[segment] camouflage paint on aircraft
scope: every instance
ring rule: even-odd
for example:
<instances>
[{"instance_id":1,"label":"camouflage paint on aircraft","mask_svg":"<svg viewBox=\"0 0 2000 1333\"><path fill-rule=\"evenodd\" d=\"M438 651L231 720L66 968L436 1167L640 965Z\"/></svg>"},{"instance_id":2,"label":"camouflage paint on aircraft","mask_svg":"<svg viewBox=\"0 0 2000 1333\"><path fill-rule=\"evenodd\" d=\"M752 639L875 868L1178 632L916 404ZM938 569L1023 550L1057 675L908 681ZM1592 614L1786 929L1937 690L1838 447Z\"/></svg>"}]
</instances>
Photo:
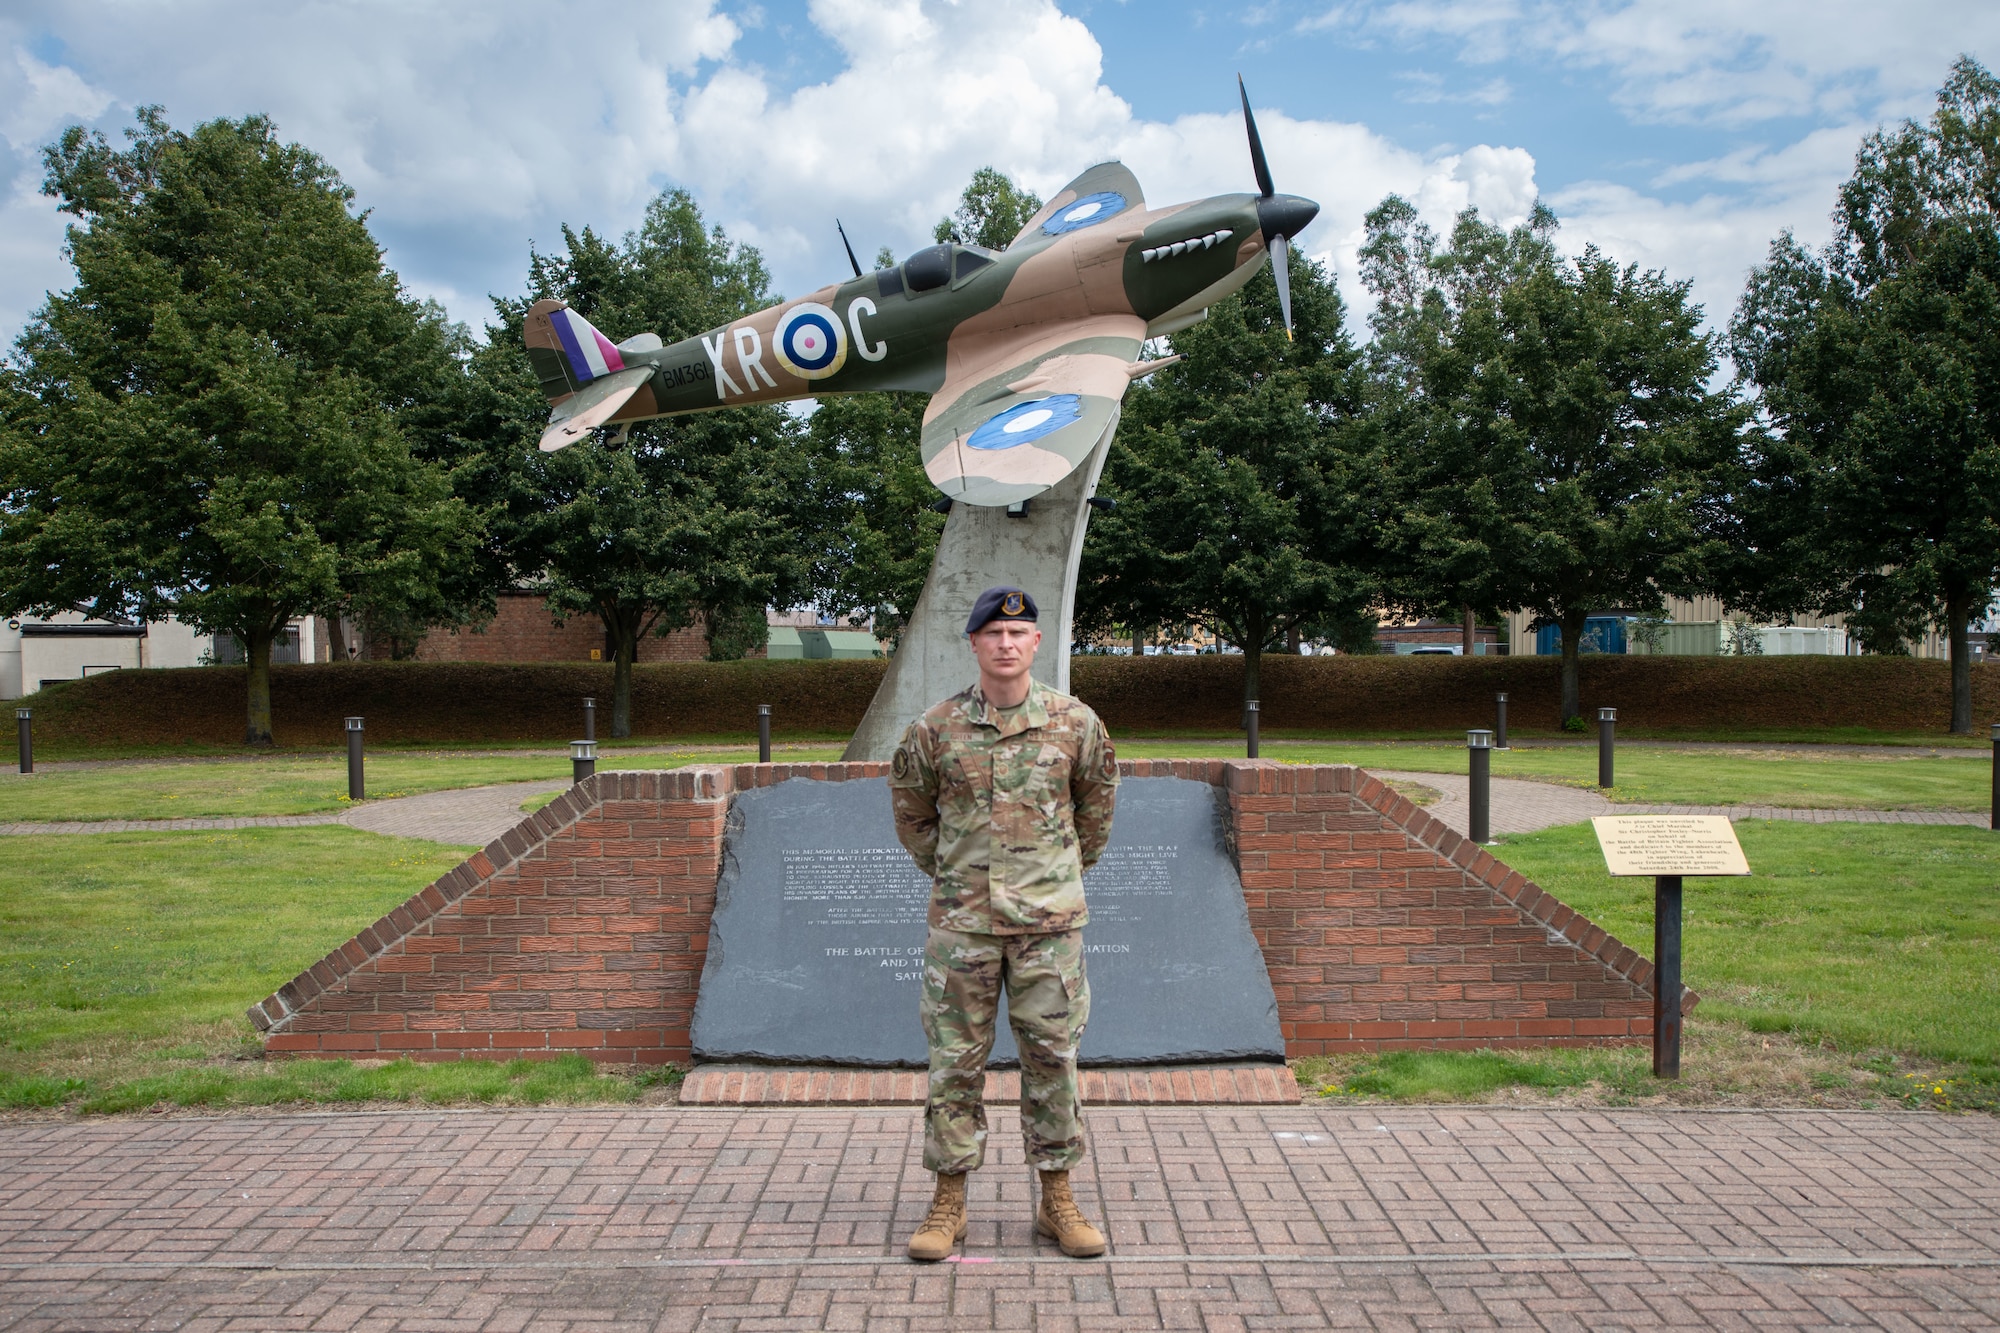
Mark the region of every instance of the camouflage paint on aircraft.
<instances>
[{"instance_id":1,"label":"camouflage paint on aircraft","mask_svg":"<svg viewBox=\"0 0 2000 1333\"><path fill-rule=\"evenodd\" d=\"M824 288L669 346L648 332L615 344L558 300L539 301L528 312L524 334L531 363L554 408L539 447L558 450L602 426L661 416L838 393L899 390L931 393L921 436L921 456L931 480L952 500L986 506L1008 505L1044 492L1082 463L1105 433L1131 381L1170 362L1137 360L1144 341L1197 323L1211 304L1244 286L1269 254L1279 266L1280 294L1289 330L1287 243L1317 215L1317 203L1273 191L1246 96L1243 107L1261 194L1233 194L1151 209L1132 173L1117 162L1092 167L1055 195L1002 251L949 243L919 251L893 267Z\"/></svg>"}]
</instances>

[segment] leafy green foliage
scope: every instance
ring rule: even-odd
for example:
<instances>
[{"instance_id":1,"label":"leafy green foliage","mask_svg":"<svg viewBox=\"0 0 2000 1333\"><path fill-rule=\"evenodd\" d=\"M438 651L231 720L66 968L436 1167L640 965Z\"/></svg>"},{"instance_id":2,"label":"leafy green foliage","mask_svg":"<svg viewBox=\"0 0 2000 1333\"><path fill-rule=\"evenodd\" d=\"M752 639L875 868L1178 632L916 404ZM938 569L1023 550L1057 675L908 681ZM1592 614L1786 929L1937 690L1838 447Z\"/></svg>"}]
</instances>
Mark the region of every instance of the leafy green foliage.
<instances>
[{"instance_id":1,"label":"leafy green foliage","mask_svg":"<svg viewBox=\"0 0 2000 1333\"><path fill-rule=\"evenodd\" d=\"M1740 557L1729 570L1733 600L1771 610L1843 613L1868 648L1894 652L1931 625L1950 635L1953 670L1952 731L1968 733L1972 722L1967 626L1988 611L2000 574L2000 306L2000 81L1966 57L1956 64L1930 121L1870 135L1840 196L1833 244L1816 256L1783 233L1751 278L1731 326L1731 348L1742 376L1758 390L1772 430L1746 446L1737 487Z\"/></svg>"},{"instance_id":2,"label":"leafy green foliage","mask_svg":"<svg viewBox=\"0 0 2000 1333\"><path fill-rule=\"evenodd\" d=\"M451 496L443 472L415 456L406 424L453 391L463 339L435 310L407 299L334 171L258 116L174 132L157 108L144 108L123 152L76 127L46 151L46 191L80 221L67 234L78 285L48 302L19 341L0 406L0 611L85 610L104 617L178 618L204 632L235 634L250 659L247 743L271 743L268 660L273 639L294 616L364 605L427 623L463 619L477 609L460 582L478 532L477 515Z\"/></svg>"},{"instance_id":3,"label":"leafy green foliage","mask_svg":"<svg viewBox=\"0 0 2000 1333\"><path fill-rule=\"evenodd\" d=\"M905 393L873 393L824 397L807 423L806 442L811 451L812 500L826 538L817 551L812 579L815 599L822 610L857 620L872 616L877 634L893 640L899 636L925 584L946 517L937 507L938 493L922 466L919 447L925 396Z\"/></svg>"},{"instance_id":4,"label":"leafy green foliage","mask_svg":"<svg viewBox=\"0 0 2000 1333\"><path fill-rule=\"evenodd\" d=\"M1442 251L1407 203L1392 197L1369 216L1363 275L1382 303L1375 319L1385 430L1404 441L1382 509L1383 542L1396 562L1395 599L1418 611L1527 609L1563 630L1563 718L1578 716L1577 661L1587 616L1614 607L1658 616L1667 593L1703 587L1709 496L1745 414L1730 394L1707 390L1718 360L1685 284L1617 264L1591 247L1573 261L1558 256L1551 241L1556 219L1543 208L1510 233L1464 212Z\"/></svg>"},{"instance_id":5,"label":"leafy green foliage","mask_svg":"<svg viewBox=\"0 0 2000 1333\"><path fill-rule=\"evenodd\" d=\"M1306 259L1292 273L1296 340L1287 340L1270 272L1258 274L1240 294L1216 303L1205 321L1172 336L1182 361L1157 372L1131 391L1098 489L1117 506L1092 518L1077 591L1079 636L1108 633L1115 624L1146 629L1202 625L1246 652L1245 698L1258 698L1260 654L1294 634L1319 638L1350 625L1375 595L1362 515L1356 513L1376 444L1360 357L1342 326L1343 306L1324 269Z\"/></svg>"},{"instance_id":6,"label":"leafy green foliage","mask_svg":"<svg viewBox=\"0 0 2000 1333\"><path fill-rule=\"evenodd\" d=\"M611 736L622 739L631 732L631 672L641 638L707 622L712 656L737 656L757 645L750 619L761 622L766 604L791 605L805 597L817 518L804 504L806 459L794 418L775 406L744 407L638 423L621 443L609 432L550 455L533 447L548 413L520 341L526 310L536 299L558 297L615 339L650 330L670 342L707 330L770 303L768 275L757 252L706 226L690 194L674 190L653 200L640 227L617 244L566 228L563 254L531 256L527 296L498 300L486 347L472 362L482 388L467 433L483 453L470 484L502 511L500 549L515 578L539 582L557 615L595 614L602 622L615 665Z\"/></svg>"},{"instance_id":7,"label":"leafy green foliage","mask_svg":"<svg viewBox=\"0 0 2000 1333\"><path fill-rule=\"evenodd\" d=\"M1021 189L1006 175L989 166L977 169L961 196L960 204L951 216L940 220L934 229L934 240L941 242L952 240L996 250L1005 249L1043 204L1032 192Z\"/></svg>"}]
</instances>

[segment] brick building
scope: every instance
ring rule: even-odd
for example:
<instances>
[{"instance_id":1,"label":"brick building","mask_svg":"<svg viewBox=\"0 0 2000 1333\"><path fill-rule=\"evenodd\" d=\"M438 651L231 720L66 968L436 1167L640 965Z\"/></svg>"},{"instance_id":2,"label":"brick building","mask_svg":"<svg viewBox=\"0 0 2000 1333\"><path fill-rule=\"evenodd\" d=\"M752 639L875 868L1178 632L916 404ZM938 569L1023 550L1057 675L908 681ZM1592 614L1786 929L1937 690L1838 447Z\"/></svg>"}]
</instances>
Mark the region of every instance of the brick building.
<instances>
[{"instance_id":1,"label":"brick building","mask_svg":"<svg viewBox=\"0 0 2000 1333\"><path fill-rule=\"evenodd\" d=\"M510 589L498 595L495 617L483 627L464 630L431 629L417 642L417 661L538 662L612 660L614 655L600 620L593 614L580 614L559 625L548 608L544 594L534 590ZM697 624L664 637L649 634L639 641L637 659L640 663L705 660L708 649L703 625ZM370 641L365 656L384 660L392 655L386 641L378 638Z\"/></svg>"}]
</instances>

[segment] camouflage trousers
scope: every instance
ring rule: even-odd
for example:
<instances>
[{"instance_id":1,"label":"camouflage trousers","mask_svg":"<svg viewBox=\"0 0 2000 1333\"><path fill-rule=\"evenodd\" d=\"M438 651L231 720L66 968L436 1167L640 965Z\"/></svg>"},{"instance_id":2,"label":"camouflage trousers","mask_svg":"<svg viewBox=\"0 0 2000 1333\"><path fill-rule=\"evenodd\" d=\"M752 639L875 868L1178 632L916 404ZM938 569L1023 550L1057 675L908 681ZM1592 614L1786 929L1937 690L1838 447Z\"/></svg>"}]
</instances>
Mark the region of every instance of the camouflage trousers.
<instances>
[{"instance_id":1,"label":"camouflage trousers","mask_svg":"<svg viewBox=\"0 0 2000 1333\"><path fill-rule=\"evenodd\" d=\"M983 1096L986 1066L994 1041L1002 984L1021 1061L1021 1121L1029 1163L1037 1170L1071 1170L1085 1153L1076 1060L1090 1005L1080 930L1048 934L996 936L931 929L927 941L921 1019L929 1047L929 1080L925 1119L924 1167L934 1172L955 1173L977 1169L983 1162L987 1130Z\"/></svg>"}]
</instances>

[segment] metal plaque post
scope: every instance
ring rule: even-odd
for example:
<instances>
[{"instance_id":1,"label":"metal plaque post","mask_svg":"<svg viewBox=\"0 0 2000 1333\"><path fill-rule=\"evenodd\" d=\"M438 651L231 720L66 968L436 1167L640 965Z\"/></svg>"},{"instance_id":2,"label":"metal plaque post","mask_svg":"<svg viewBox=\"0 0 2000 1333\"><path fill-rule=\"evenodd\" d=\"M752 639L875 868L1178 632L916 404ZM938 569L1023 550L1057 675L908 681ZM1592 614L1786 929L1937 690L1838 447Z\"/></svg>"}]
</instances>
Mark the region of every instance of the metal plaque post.
<instances>
[{"instance_id":1,"label":"metal plaque post","mask_svg":"<svg viewBox=\"0 0 2000 1333\"><path fill-rule=\"evenodd\" d=\"M757 721L759 754L758 763L771 763L771 731L772 705L760 704L757 708Z\"/></svg>"},{"instance_id":2,"label":"metal plaque post","mask_svg":"<svg viewBox=\"0 0 2000 1333\"><path fill-rule=\"evenodd\" d=\"M1474 843L1483 845L1490 843L1490 782L1493 733L1482 728L1467 731L1467 744L1469 755L1469 836Z\"/></svg>"},{"instance_id":3,"label":"metal plaque post","mask_svg":"<svg viewBox=\"0 0 2000 1333\"><path fill-rule=\"evenodd\" d=\"M364 718L351 716L344 719L348 745L348 796L351 801L363 801L365 793L364 772Z\"/></svg>"},{"instance_id":4,"label":"metal plaque post","mask_svg":"<svg viewBox=\"0 0 2000 1333\"><path fill-rule=\"evenodd\" d=\"M1681 981L1683 876L1655 876L1654 997L1653 1072L1656 1077L1671 1079L1679 1078L1682 1031L1682 986Z\"/></svg>"},{"instance_id":5,"label":"metal plaque post","mask_svg":"<svg viewBox=\"0 0 2000 1333\"><path fill-rule=\"evenodd\" d=\"M1598 784L1602 789L1614 786L1614 737L1616 708L1602 707L1598 711L1599 727Z\"/></svg>"}]
</instances>

